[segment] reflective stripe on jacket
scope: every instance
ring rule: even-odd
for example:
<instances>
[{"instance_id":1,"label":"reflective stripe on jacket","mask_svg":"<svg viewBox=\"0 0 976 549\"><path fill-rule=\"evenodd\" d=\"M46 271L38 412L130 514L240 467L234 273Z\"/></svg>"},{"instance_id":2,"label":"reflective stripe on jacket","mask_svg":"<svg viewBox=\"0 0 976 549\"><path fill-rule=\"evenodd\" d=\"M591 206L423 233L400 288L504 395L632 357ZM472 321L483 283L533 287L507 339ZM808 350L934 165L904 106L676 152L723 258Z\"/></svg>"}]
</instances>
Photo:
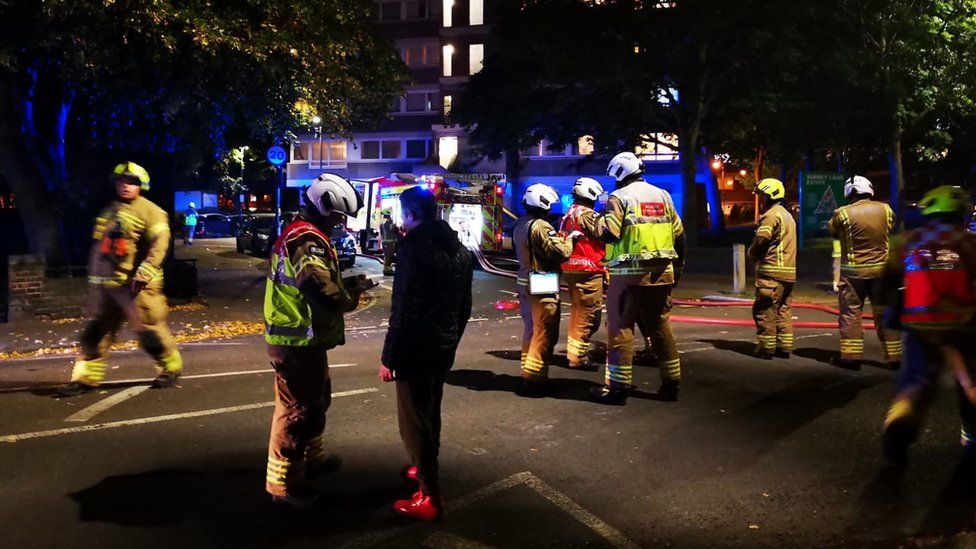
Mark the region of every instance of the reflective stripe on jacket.
<instances>
[{"instance_id":1,"label":"reflective stripe on jacket","mask_svg":"<svg viewBox=\"0 0 976 549\"><path fill-rule=\"evenodd\" d=\"M303 220L296 220L290 224L276 242L271 258L264 303L265 339L268 344L280 346L304 346L319 345L330 348L344 343L344 322L341 308L328 311L317 311L302 292L298 281L299 275L304 269L317 269L327 272L326 276L342 289L342 284L337 256L330 240L312 224ZM294 258L289 253L289 243L304 237L311 237L315 244L309 248L314 253L300 253Z\"/></svg>"},{"instance_id":2,"label":"reflective stripe on jacket","mask_svg":"<svg viewBox=\"0 0 976 549\"><path fill-rule=\"evenodd\" d=\"M895 226L895 217L891 208L885 203L867 199L863 199L837 209L829 222L830 234L840 242L841 272L846 276L861 278L874 278L882 275L889 250L889 238Z\"/></svg>"},{"instance_id":3,"label":"reflective stripe on jacket","mask_svg":"<svg viewBox=\"0 0 976 549\"><path fill-rule=\"evenodd\" d=\"M791 214L780 203L776 203L761 215L753 242L748 251L748 255L756 264L756 274L762 276L785 282L796 282L796 224Z\"/></svg>"},{"instance_id":4,"label":"reflective stripe on jacket","mask_svg":"<svg viewBox=\"0 0 976 549\"><path fill-rule=\"evenodd\" d=\"M679 258L674 242L683 232L683 225L675 209L669 193L642 180L637 180L611 193L610 201L617 200L623 210L619 218L612 210L616 207L608 202L608 212L604 217L610 233L619 232L619 240L607 244L606 251L608 269L611 275L643 274L664 268L673 277L673 261Z\"/></svg>"}]
</instances>

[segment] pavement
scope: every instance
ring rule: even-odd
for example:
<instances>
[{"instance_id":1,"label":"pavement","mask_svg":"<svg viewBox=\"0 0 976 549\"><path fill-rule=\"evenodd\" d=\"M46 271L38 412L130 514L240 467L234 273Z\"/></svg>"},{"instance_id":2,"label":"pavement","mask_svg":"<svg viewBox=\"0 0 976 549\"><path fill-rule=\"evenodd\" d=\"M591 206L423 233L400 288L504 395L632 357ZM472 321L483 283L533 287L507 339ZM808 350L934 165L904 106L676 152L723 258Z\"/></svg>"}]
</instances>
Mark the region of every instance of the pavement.
<instances>
[{"instance_id":1,"label":"pavement","mask_svg":"<svg viewBox=\"0 0 976 549\"><path fill-rule=\"evenodd\" d=\"M6 472L0 491L4 546L67 547L277 546L284 547L816 547L975 546L976 484L972 468L960 461L957 412L948 385L932 409L907 471L887 469L880 455L880 424L893 392L895 374L871 363L858 373L829 366L838 344L836 330L801 330L792 360L759 361L749 356L754 333L749 327L682 324L675 327L683 364L682 398L675 403L656 401L657 370L636 367L636 389L626 407L605 407L585 401L588 390L601 384L602 374L552 368L556 394L542 399L517 396L521 322L516 312L494 308L499 300L513 299L513 281L476 272L473 315L445 390L441 463L448 513L443 525L419 525L396 516L388 505L412 490L397 474L407 458L397 435L394 386L378 381L376 372L389 312L389 278L374 293L374 298L347 318L347 344L329 352L334 398L326 429L327 446L344 459L343 471L318 482L328 496L322 506L301 514L272 506L262 489L274 380L258 334L183 344L187 372L179 388L152 391L146 385L153 374L149 359L137 351L115 353L103 389L72 399L53 398L53 388L69 377L71 356L40 356L0 362L0 469ZM216 264L217 288L200 273L211 311L248 284L253 259L225 257L241 264L236 282ZM749 319L748 309L678 309L674 313ZM831 320L830 314L803 310L796 315L805 320ZM867 357L881 358L877 340L866 337ZM565 319L558 351L565 349ZM364 270L379 268L362 259ZM594 340L607 341L602 328Z\"/></svg>"}]
</instances>

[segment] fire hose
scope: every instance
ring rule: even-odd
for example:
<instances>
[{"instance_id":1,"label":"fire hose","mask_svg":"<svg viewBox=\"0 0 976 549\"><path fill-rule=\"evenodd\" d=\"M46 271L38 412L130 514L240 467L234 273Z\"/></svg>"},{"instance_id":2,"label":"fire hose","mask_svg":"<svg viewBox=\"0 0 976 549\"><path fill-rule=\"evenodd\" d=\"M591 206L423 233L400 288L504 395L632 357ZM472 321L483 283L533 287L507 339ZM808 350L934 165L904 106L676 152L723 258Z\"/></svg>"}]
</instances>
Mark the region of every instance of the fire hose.
<instances>
[{"instance_id":1,"label":"fire hose","mask_svg":"<svg viewBox=\"0 0 976 549\"><path fill-rule=\"evenodd\" d=\"M734 319L698 316L671 315L670 320L676 323L751 327L755 326L754 321L745 319ZM692 307L752 307L752 301L725 301L683 300L677 299L672 301L677 306ZM490 262L478 248L471 248L476 259L483 270L490 274L511 278L517 278L517 274L497 267ZM835 329L839 326L836 322L814 321L795 321L793 324L794 328L825 329ZM814 310L836 315L840 314L839 310L829 306L820 304L799 302L791 304L793 308L800 309ZM872 323L864 325L864 330L873 330L876 326ZM873 315L864 314L864 319L873 319ZM567 289L564 285L562 289Z\"/></svg>"}]
</instances>

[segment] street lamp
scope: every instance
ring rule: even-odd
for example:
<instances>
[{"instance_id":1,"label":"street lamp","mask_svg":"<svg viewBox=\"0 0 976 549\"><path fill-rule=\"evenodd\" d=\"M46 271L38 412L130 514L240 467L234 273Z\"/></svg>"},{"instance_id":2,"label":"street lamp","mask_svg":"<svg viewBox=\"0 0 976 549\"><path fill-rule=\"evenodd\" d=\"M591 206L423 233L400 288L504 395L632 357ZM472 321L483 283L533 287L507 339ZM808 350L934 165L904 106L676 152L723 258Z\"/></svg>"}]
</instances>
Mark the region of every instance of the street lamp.
<instances>
[{"instance_id":1,"label":"street lamp","mask_svg":"<svg viewBox=\"0 0 976 549\"><path fill-rule=\"evenodd\" d=\"M249 146L245 145L239 148L241 154L240 191L239 189L240 207L238 215L238 222L236 232L239 233L243 225L243 213L245 205L244 196L245 198L247 190L245 183L245 175L246 153L249 149Z\"/></svg>"},{"instance_id":2,"label":"street lamp","mask_svg":"<svg viewBox=\"0 0 976 549\"><path fill-rule=\"evenodd\" d=\"M317 140L318 152L319 157L318 166L319 170L323 169L323 152L322 147L323 143L322 126L321 127L322 119L317 115L312 117L312 122L315 127L315 136Z\"/></svg>"}]
</instances>

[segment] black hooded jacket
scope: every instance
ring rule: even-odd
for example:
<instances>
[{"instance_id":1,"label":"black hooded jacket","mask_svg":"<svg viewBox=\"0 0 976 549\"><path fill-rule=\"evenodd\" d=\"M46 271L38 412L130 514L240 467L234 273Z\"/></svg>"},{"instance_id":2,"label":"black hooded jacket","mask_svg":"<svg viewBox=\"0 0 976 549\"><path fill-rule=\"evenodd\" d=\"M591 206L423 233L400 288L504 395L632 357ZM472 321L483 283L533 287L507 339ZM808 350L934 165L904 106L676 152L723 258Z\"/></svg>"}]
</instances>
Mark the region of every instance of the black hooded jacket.
<instances>
[{"instance_id":1,"label":"black hooded jacket","mask_svg":"<svg viewBox=\"0 0 976 549\"><path fill-rule=\"evenodd\" d=\"M390 320L382 355L383 364L402 377L430 372L432 368L443 368L445 359L452 360L471 312L473 266L470 252L460 242L455 231L443 220L436 220L423 223L407 233L398 246L396 253L396 266Z\"/></svg>"}]
</instances>

